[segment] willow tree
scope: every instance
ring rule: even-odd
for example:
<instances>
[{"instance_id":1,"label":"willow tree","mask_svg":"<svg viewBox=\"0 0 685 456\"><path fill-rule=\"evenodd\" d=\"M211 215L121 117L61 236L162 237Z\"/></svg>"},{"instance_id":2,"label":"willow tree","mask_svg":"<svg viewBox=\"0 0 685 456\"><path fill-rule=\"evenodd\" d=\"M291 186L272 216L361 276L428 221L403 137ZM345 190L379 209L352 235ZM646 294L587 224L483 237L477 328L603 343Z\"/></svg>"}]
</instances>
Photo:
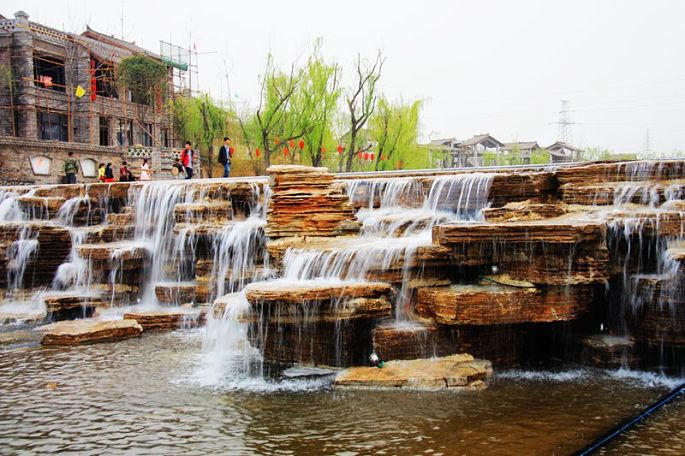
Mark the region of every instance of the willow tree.
<instances>
[{"instance_id":1,"label":"willow tree","mask_svg":"<svg viewBox=\"0 0 685 456\"><path fill-rule=\"evenodd\" d=\"M198 97L179 97L174 100L172 107L175 129L186 140L190 141L201 149L207 151L207 158L208 164L207 168L209 177L212 177L212 167L214 163L214 143L222 138L225 134L230 113L215 104L206 93Z\"/></svg>"},{"instance_id":2,"label":"willow tree","mask_svg":"<svg viewBox=\"0 0 685 456\"><path fill-rule=\"evenodd\" d=\"M345 164L345 170L348 172L352 170L353 160L357 151L357 141L361 130L365 127L375 108L376 102L376 88L384 61L381 53L379 52L373 65L369 66L363 64L360 56L357 57L355 83L349 91L346 98L346 103L348 111L348 124L349 128L346 137L349 137L349 142L346 146L339 165L339 169L342 168L343 159Z\"/></svg>"},{"instance_id":3,"label":"willow tree","mask_svg":"<svg viewBox=\"0 0 685 456\"><path fill-rule=\"evenodd\" d=\"M419 130L419 118L422 105L420 100L406 103L401 100L393 103L382 97L378 101L376 111L369 121L369 133L377 141L377 152L374 158L374 167L375 171L387 169L392 162L410 162L409 155L417 152L417 141Z\"/></svg>"},{"instance_id":4,"label":"willow tree","mask_svg":"<svg viewBox=\"0 0 685 456\"><path fill-rule=\"evenodd\" d=\"M131 94L131 99L136 105L136 120L147 135L151 133L141 126L144 123L150 109L156 102L161 102L166 94L168 73L166 65L160 61L144 55L134 55L121 60L118 67L118 80L123 89L124 94L127 89Z\"/></svg>"},{"instance_id":5,"label":"willow tree","mask_svg":"<svg viewBox=\"0 0 685 456\"><path fill-rule=\"evenodd\" d=\"M314 51L304 70L304 79L293 101L292 107L295 111L311 109L308 116L303 120L309 124L300 126L303 132L304 146L303 152L313 166L320 166L322 162L324 145L331 151L335 142L331 124L337 105L340 93L339 89L340 67L335 63L327 64L319 52L321 41L317 41Z\"/></svg>"}]
</instances>

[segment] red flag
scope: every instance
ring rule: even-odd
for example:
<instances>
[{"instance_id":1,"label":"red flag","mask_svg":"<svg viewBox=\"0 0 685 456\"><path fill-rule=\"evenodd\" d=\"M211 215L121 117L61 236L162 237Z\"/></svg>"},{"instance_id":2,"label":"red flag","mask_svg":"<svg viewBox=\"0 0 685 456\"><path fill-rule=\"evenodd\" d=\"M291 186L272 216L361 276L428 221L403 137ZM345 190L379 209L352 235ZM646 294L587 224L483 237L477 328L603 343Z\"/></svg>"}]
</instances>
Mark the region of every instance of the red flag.
<instances>
[{"instance_id":1,"label":"red flag","mask_svg":"<svg viewBox=\"0 0 685 456\"><path fill-rule=\"evenodd\" d=\"M338 145L337 148L338 153L341 154L343 151L343 147L340 145Z\"/></svg>"}]
</instances>

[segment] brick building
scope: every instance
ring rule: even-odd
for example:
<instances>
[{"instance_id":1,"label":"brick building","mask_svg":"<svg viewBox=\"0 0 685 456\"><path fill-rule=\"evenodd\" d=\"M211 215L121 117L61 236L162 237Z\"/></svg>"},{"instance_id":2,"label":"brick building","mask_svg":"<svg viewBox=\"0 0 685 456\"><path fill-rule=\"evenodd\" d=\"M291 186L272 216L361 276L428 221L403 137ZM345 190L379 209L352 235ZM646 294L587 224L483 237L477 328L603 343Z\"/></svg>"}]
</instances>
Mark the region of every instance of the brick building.
<instances>
[{"instance_id":1,"label":"brick building","mask_svg":"<svg viewBox=\"0 0 685 456\"><path fill-rule=\"evenodd\" d=\"M30 21L26 13L19 10L11 20L0 15L0 183L60 183L64 176L63 161L69 151L73 151L81 166L78 181L96 181L97 162L112 162L117 168L122 160L130 161L135 169L145 157L151 158L152 168L158 171L168 168L173 153L171 148L178 145L174 134L171 114L165 103L136 103L129 92L123 93L117 82L117 64L126 57L142 54L166 63L171 82L175 71L184 70L173 63L132 43L99 33L89 28L80 34L62 32ZM170 97L175 93L174 84L168 84Z\"/></svg>"}]
</instances>

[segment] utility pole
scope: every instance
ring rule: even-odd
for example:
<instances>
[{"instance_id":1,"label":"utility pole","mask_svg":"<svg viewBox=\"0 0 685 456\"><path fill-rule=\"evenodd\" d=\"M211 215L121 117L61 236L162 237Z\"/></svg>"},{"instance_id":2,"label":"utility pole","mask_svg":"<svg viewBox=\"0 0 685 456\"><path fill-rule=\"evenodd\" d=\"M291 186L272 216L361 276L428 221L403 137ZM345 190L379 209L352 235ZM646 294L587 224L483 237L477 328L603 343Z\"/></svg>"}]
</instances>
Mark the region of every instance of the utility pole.
<instances>
[{"instance_id":1,"label":"utility pole","mask_svg":"<svg viewBox=\"0 0 685 456\"><path fill-rule=\"evenodd\" d=\"M557 123L558 127L558 133L557 140L565 143L571 145L573 141L572 126L578 123L571 122L569 112L569 100L561 100L561 107L559 113L559 119Z\"/></svg>"}]
</instances>

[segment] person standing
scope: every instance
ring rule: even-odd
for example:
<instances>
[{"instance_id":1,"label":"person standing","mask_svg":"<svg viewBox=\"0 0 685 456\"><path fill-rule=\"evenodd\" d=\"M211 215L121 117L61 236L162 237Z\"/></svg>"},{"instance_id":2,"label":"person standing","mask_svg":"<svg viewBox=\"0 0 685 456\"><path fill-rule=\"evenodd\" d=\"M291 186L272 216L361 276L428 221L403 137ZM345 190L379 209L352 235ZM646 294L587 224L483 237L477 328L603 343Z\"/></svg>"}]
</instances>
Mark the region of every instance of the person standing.
<instances>
[{"instance_id":1,"label":"person standing","mask_svg":"<svg viewBox=\"0 0 685 456\"><path fill-rule=\"evenodd\" d=\"M76 175L78 171L78 166L79 168L78 162L73 156L73 152L69 150L68 154L68 158L64 162L64 172L65 170L67 184L76 184Z\"/></svg>"},{"instance_id":2,"label":"person standing","mask_svg":"<svg viewBox=\"0 0 685 456\"><path fill-rule=\"evenodd\" d=\"M143 181L147 181L151 180L151 172L149 162L147 158L144 158L143 161L141 168L140 180Z\"/></svg>"},{"instance_id":3,"label":"person standing","mask_svg":"<svg viewBox=\"0 0 685 456\"><path fill-rule=\"evenodd\" d=\"M220 147L218 158L218 162L223 165L224 169L223 177L226 178L230 176L231 163L232 155L232 148L230 144L231 142L229 137L224 137L224 144Z\"/></svg>"},{"instance_id":4,"label":"person standing","mask_svg":"<svg viewBox=\"0 0 685 456\"><path fill-rule=\"evenodd\" d=\"M107 163L106 167L105 168L105 182L110 183L114 181L114 176L111 163Z\"/></svg>"},{"instance_id":5,"label":"person standing","mask_svg":"<svg viewBox=\"0 0 685 456\"><path fill-rule=\"evenodd\" d=\"M104 183L106 178L105 174L106 170L105 164L104 163L100 163L98 167L98 179L99 181Z\"/></svg>"},{"instance_id":6,"label":"person standing","mask_svg":"<svg viewBox=\"0 0 685 456\"><path fill-rule=\"evenodd\" d=\"M195 151L191 147L190 141L185 141L185 145L183 150L181 153L181 161L185 169L186 176L185 179L191 179L193 175L194 167L195 155Z\"/></svg>"}]
</instances>

